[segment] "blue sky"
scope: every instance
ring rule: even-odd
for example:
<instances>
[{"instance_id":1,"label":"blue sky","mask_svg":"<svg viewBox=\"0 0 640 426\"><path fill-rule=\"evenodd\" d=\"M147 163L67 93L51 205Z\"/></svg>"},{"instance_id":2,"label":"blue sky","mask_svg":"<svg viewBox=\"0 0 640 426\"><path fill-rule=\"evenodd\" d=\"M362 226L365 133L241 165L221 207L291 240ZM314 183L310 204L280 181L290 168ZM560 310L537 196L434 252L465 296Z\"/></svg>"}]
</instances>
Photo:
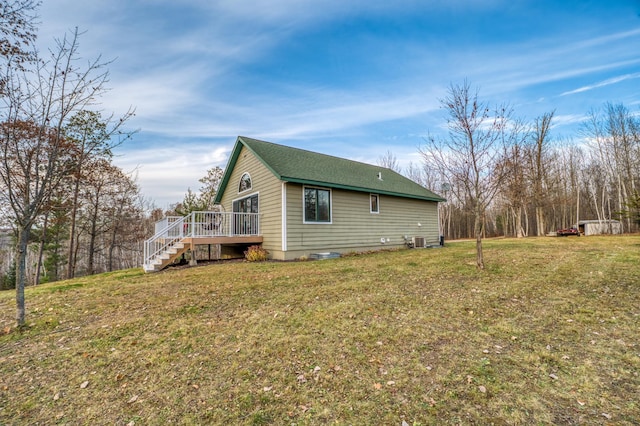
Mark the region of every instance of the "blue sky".
<instances>
[{"instance_id":1,"label":"blue sky","mask_svg":"<svg viewBox=\"0 0 640 426\"><path fill-rule=\"evenodd\" d=\"M460 84L466 79L489 104L510 103L518 117L528 120L555 109L552 137L559 141L578 140L580 123L591 110L599 108L606 102L623 103L633 112L640 111L640 0L579 1L523 0L393 0L192 0L46 0L40 9L40 49L53 46L53 39L76 27L85 32L79 41L83 58L115 59L110 68L110 91L101 99L104 111L122 114L132 105L138 113L128 126L141 131L117 151L116 164L128 171L136 169L144 195L163 208L182 199L187 188L199 189L198 179L212 166L225 166L236 136L243 135L374 164L390 150L402 166L421 163L418 150L426 134L439 134L445 130L445 115L439 104L451 84Z\"/></svg>"}]
</instances>

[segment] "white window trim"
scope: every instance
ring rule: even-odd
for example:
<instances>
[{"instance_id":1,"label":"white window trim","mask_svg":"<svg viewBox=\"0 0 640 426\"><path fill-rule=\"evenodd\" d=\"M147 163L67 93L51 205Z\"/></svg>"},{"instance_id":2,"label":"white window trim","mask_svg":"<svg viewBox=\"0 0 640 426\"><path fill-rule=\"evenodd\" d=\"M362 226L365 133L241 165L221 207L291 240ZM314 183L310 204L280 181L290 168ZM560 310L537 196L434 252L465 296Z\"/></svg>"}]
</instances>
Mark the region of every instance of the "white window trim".
<instances>
[{"instance_id":1,"label":"white window trim","mask_svg":"<svg viewBox=\"0 0 640 426\"><path fill-rule=\"evenodd\" d=\"M332 189L318 186L308 186L304 185L302 192L302 214L303 224L322 225L331 225L333 217L333 208ZM329 191L329 217L330 215L329 221L325 222L326 221L306 221L305 200L305 191L307 188L312 189L319 189Z\"/></svg>"},{"instance_id":2,"label":"white window trim","mask_svg":"<svg viewBox=\"0 0 640 426\"><path fill-rule=\"evenodd\" d=\"M371 214L380 214L380 195L376 193L370 193L369 201L370 211ZM377 198L377 211L373 211L372 208L371 197L374 196Z\"/></svg>"},{"instance_id":3,"label":"white window trim","mask_svg":"<svg viewBox=\"0 0 640 426\"><path fill-rule=\"evenodd\" d=\"M238 194L242 194L253 189L253 180L249 172L243 172L241 176L238 183ZM249 178L251 185L250 187L242 191L240 191L240 185L242 181L242 180L245 175L247 175Z\"/></svg>"}]
</instances>

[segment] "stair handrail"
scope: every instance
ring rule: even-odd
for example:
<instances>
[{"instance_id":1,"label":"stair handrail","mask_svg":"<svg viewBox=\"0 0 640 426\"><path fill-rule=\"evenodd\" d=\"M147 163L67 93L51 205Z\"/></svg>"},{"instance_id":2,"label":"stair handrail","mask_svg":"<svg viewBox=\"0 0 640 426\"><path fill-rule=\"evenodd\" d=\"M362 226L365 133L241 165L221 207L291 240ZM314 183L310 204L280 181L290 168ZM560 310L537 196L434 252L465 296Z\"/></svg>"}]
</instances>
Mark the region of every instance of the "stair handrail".
<instances>
[{"instance_id":1,"label":"stair handrail","mask_svg":"<svg viewBox=\"0 0 640 426\"><path fill-rule=\"evenodd\" d=\"M144 267L151 266L154 261L185 238L194 237L237 236L260 235L260 213L248 213L209 211L195 211L185 216L171 217L174 221L165 226L144 242Z\"/></svg>"},{"instance_id":2,"label":"stair handrail","mask_svg":"<svg viewBox=\"0 0 640 426\"><path fill-rule=\"evenodd\" d=\"M145 241L144 246L144 265L148 265L158 257L179 242L185 237L188 237L189 228L185 234L185 220L192 218L192 213L187 216L181 217L156 233L150 238ZM176 231L175 235L171 236L172 231Z\"/></svg>"}]
</instances>

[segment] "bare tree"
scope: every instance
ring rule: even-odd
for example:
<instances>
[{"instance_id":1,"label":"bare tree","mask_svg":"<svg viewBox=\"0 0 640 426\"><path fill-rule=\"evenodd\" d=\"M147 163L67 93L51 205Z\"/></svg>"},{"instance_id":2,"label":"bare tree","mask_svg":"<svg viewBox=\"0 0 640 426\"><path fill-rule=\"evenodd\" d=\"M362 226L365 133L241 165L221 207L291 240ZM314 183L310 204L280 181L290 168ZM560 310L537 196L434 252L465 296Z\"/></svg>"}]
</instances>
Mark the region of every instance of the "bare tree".
<instances>
[{"instance_id":1,"label":"bare tree","mask_svg":"<svg viewBox=\"0 0 640 426\"><path fill-rule=\"evenodd\" d=\"M45 61L36 60L32 69L23 71L10 66L5 67L3 78L6 85L1 99L2 147L0 153L0 179L5 196L9 202L18 237L17 249L16 320L19 327L25 325L25 308L24 293L27 247L34 222L42 214L57 186L70 175L76 148L64 136L63 128L73 113L87 108L94 103L99 95L104 92L108 74L105 63L99 58L83 66L79 65L78 39L79 35L77 30L69 36L57 41L56 49L50 51L50 58Z\"/></svg>"},{"instance_id":2,"label":"bare tree","mask_svg":"<svg viewBox=\"0 0 640 426\"><path fill-rule=\"evenodd\" d=\"M545 163L549 142L549 133L554 112L544 114L540 117L536 118L532 135L533 139L533 145L530 154L530 173L533 190L533 200L535 211L537 237L545 235L545 223L544 210L545 196L546 192L544 187L545 177Z\"/></svg>"},{"instance_id":3,"label":"bare tree","mask_svg":"<svg viewBox=\"0 0 640 426\"><path fill-rule=\"evenodd\" d=\"M80 207L79 200L80 186L87 172L87 164L95 165L99 159L111 160L112 150L131 136L133 132L122 132L121 127L133 114L132 110L128 111L125 116L114 122L111 116L104 120L99 112L82 110L74 114L64 128L65 137L75 144L77 153L74 163L73 178L73 186L71 198L69 242L67 262L67 278L73 278L75 274L76 217Z\"/></svg>"},{"instance_id":4,"label":"bare tree","mask_svg":"<svg viewBox=\"0 0 640 426\"><path fill-rule=\"evenodd\" d=\"M212 209L214 205L214 200L224 173L224 170L218 166L209 169L204 177L200 178L199 181L202 185L200 189L200 198L205 209L208 210Z\"/></svg>"},{"instance_id":5,"label":"bare tree","mask_svg":"<svg viewBox=\"0 0 640 426\"><path fill-rule=\"evenodd\" d=\"M633 221L635 224L640 225L640 193L636 192L629 198L631 199L623 205L623 209L617 213L623 218L627 218Z\"/></svg>"},{"instance_id":6,"label":"bare tree","mask_svg":"<svg viewBox=\"0 0 640 426\"><path fill-rule=\"evenodd\" d=\"M89 171L83 181L83 198L86 199L86 207L81 228L87 235L87 247L86 251L87 265L86 274L91 275L96 272L95 264L96 254L101 248L98 244L99 238L108 232L108 224L106 211L109 207L104 200L113 201L116 183L114 167L107 160L101 159L97 159L88 167Z\"/></svg>"},{"instance_id":7,"label":"bare tree","mask_svg":"<svg viewBox=\"0 0 640 426\"><path fill-rule=\"evenodd\" d=\"M423 169L424 171L424 165L417 165L412 162L411 161L405 170L404 175L411 180L423 186L427 185L426 184L426 180L424 176Z\"/></svg>"},{"instance_id":8,"label":"bare tree","mask_svg":"<svg viewBox=\"0 0 640 426\"><path fill-rule=\"evenodd\" d=\"M526 215L526 209L528 190L528 185L525 175L525 164L524 147L520 144L516 142L507 149L507 153L503 160L501 167L508 177L505 179L505 183L501 191L501 195L507 211L505 215L506 225L512 222L513 233L517 238L521 238L527 235L526 226L523 226L523 215Z\"/></svg>"},{"instance_id":9,"label":"bare tree","mask_svg":"<svg viewBox=\"0 0 640 426\"><path fill-rule=\"evenodd\" d=\"M2 0L0 4L0 58L2 70L0 74L0 95L4 104L9 84L10 75L7 71L14 69L24 72L26 63L31 63L36 59L33 46L37 37L36 26L36 12L39 2L32 0ZM6 188L2 188L3 183L0 179L0 222L0 226L6 226L10 215L9 201L6 197ZM8 264L9 268L13 269L13 257ZM0 277L3 272L0 268ZM12 276L15 271L11 271Z\"/></svg>"},{"instance_id":10,"label":"bare tree","mask_svg":"<svg viewBox=\"0 0 640 426\"><path fill-rule=\"evenodd\" d=\"M2 124L2 145L0 171L0 178L10 206L14 224L17 233L16 262L17 320L18 326L24 325L24 289L26 278L26 265L27 247L30 240L31 229L49 201L50 196L66 174L70 163L70 158L67 154L69 148L54 129L29 121L13 120Z\"/></svg>"},{"instance_id":11,"label":"bare tree","mask_svg":"<svg viewBox=\"0 0 640 426\"><path fill-rule=\"evenodd\" d=\"M401 172L401 168L398 163L397 159L391 150L387 150L385 154L379 157L377 164L382 167L388 168L399 173Z\"/></svg>"},{"instance_id":12,"label":"bare tree","mask_svg":"<svg viewBox=\"0 0 640 426\"><path fill-rule=\"evenodd\" d=\"M206 175L198 180L202 185L198 193L188 188L186 193L182 202L177 203L170 207L170 211L176 214L184 216L194 211L206 211L214 209L213 202L217 193L218 188L224 173L222 168L217 166L208 170Z\"/></svg>"},{"instance_id":13,"label":"bare tree","mask_svg":"<svg viewBox=\"0 0 640 426\"><path fill-rule=\"evenodd\" d=\"M634 204L640 183L640 118L620 104L607 104L599 110L591 111L581 130L581 135L586 143L575 146L570 138L560 143L551 143L550 137L554 112L546 113L536 119L528 129L526 136L514 137L513 131L520 125L510 122L503 133L506 148L503 158L490 176L506 175L493 201L488 204L482 221L483 235L545 235L548 231L572 226L582 219L595 219L604 221L617 217L623 220L625 230L634 232L639 226L626 211ZM472 161L457 163L451 160L456 158L473 159L470 152L445 150L446 155L440 155L440 165L447 174L438 177L437 181L451 184L441 218L446 218L445 235L449 238L467 238L475 235L474 199L466 183L474 171L463 173ZM439 165L425 148L423 154L430 171ZM491 128L492 124L488 118L484 124L484 130ZM473 116L474 106L470 101L469 114ZM411 172L421 180L422 174ZM450 171L461 170L459 174Z\"/></svg>"},{"instance_id":14,"label":"bare tree","mask_svg":"<svg viewBox=\"0 0 640 426\"><path fill-rule=\"evenodd\" d=\"M0 57L9 65L20 70L24 70L27 63L32 62L35 58L33 46L36 39L36 10L40 3L39 1L29 0L3 0L0 4ZM0 93L4 93L7 83L5 78L0 77Z\"/></svg>"},{"instance_id":15,"label":"bare tree","mask_svg":"<svg viewBox=\"0 0 640 426\"><path fill-rule=\"evenodd\" d=\"M114 189L113 196L105 213L109 225L108 229L110 236L107 242L107 254L106 271L116 270L116 262L119 268L129 260L129 265L138 265L142 263L142 254L141 247L137 244L145 239L146 234L143 214L142 199L138 185L132 177L123 173L120 169L115 169Z\"/></svg>"},{"instance_id":16,"label":"bare tree","mask_svg":"<svg viewBox=\"0 0 640 426\"><path fill-rule=\"evenodd\" d=\"M488 105L479 100L477 91L472 92L466 80L464 84L450 87L448 96L440 102L448 114L448 137L442 138L430 137L426 138L426 146L420 149L424 162L441 171L443 175L448 176L453 185L459 187L464 197L467 209L471 211L474 219L473 227L476 240L476 266L484 270L484 260L482 248L483 226L486 212L488 207L504 181L506 170L499 166L506 148L521 129L518 124L515 129L510 122L511 110L503 106L491 110Z\"/></svg>"},{"instance_id":17,"label":"bare tree","mask_svg":"<svg viewBox=\"0 0 640 426\"><path fill-rule=\"evenodd\" d=\"M580 218L581 205L580 195L581 189L588 182L580 176L587 166L584 151L573 144L571 140L566 140L552 151L545 162L546 175L551 186L547 191L550 197L546 212L547 223L552 222L554 229L567 228L579 222Z\"/></svg>"},{"instance_id":18,"label":"bare tree","mask_svg":"<svg viewBox=\"0 0 640 426\"><path fill-rule=\"evenodd\" d=\"M601 186L602 192L598 201L600 213L599 217L610 218L612 210L621 210L640 186L640 120L632 114L621 104L613 104L607 103L602 111L592 110L582 129L582 133L586 137L591 149L591 161L601 167L606 177L607 185ZM627 218L626 224L629 229L633 222Z\"/></svg>"}]
</instances>

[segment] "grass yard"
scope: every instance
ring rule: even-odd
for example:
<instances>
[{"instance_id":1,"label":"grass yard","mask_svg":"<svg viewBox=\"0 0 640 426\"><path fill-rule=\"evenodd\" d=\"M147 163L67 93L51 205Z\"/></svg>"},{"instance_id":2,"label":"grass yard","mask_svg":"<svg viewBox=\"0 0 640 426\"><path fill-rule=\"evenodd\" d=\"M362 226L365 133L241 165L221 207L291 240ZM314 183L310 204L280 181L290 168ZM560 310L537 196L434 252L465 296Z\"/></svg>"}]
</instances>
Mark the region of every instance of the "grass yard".
<instances>
[{"instance_id":1,"label":"grass yard","mask_svg":"<svg viewBox=\"0 0 640 426\"><path fill-rule=\"evenodd\" d=\"M546 425L640 425L640 237L636 236L503 239L485 241L486 271L476 271L474 242L449 243L442 249L406 250L307 262L223 263L146 275L135 269L40 286L26 291L28 330L14 330L15 292L0 292L0 424L113 424L117 425L196 424L343 424L426 425L445 424Z\"/></svg>"}]
</instances>

